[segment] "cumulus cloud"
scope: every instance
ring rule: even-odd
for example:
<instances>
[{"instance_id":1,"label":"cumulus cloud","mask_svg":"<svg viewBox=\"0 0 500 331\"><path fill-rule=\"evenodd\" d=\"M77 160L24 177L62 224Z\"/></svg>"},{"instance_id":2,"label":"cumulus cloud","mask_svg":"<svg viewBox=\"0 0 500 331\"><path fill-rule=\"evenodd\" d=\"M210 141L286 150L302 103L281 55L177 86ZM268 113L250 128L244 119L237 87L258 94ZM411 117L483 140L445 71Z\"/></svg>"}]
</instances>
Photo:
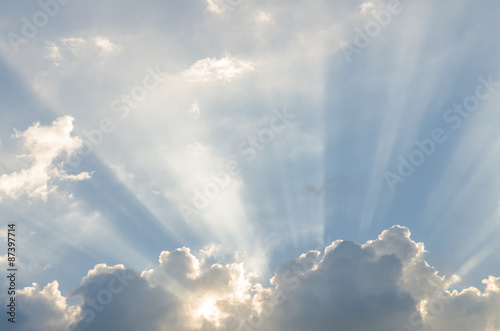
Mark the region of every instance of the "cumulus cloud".
<instances>
[{"instance_id":1,"label":"cumulus cloud","mask_svg":"<svg viewBox=\"0 0 500 331\"><path fill-rule=\"evenodd\" d=\"M279 265L268 287L256 282L243 263L206 263L204 257L214 255L216 246L204 248L196 257L188 248L162 252L157 266L139 274L121 265L111 266L100 264L90 271L70 296L82 297L82 304L70 306L57 289L57 282L50 283L41 291L36 284L19 292L23 300L23 310L29 307L29 317L37 318L37 322L44 327L32 326L29 318L18 324L20 330L55 330L72 323L71 330L242 330L421 330L499 330L500 278L490 276L484 283L485 289L468 288L461 291L448 291L449 286L457 281L456 277L439 276L437 270L426 263L424 245L413 241L407 228L395 226L383 232L377 239L361 245L352 242L339 240L332 242L323 252L312 250Z\"/></svg>"},{"instance_id":2,"label":"cumulus cloud","mask_svg":"<svg viewBox=\"0 0 500 331\"><path fill-rule=\"evenodd\" d=\"M63 169L64 165L63 157L71 154L77 151L82 145L82 140L78 137L72 137L71 133L73 130L73 117L69 116L63 116L53 121L51 125L47 126L43 126L38 122L34 124L25 131L20 132L16 130L13 137L21 140L26 153L17 157L25 160L29 167L9 174L2 174L0 177L0 200L2 195L16 200L20 195L26 195L29 197L38 197L46 200L49 193L55 191L57 186L53 184L56 181L77 181L89 179L91 175L87 172L83 172L78 174L69 174Z\"/></svg>"},{"instance_id":3,"label":"cumulus cloud","mask_svg":"<svg viewBox=\"0 0 500 331\"><path fill-rule=\"evenodd\" d=\"M71 326L70 330L162 330L160 323L164 321L174 326L176 317L180 313L178 301L174 296L157 287L153 287L144 279L131 270L126 269L122 264L110 267L100 263L83 278L81 285L71 294L82 297L80 320Z\"/></svg>"},{"instance_id":4,"label":"cumulus cloud","mask_svg":"<svg viewBox=\"0 0 500 331\"><path fill-rule=\"evenodd\" d=\"M21 330L40 330L67 331L71 324L77 321L80 311L80 307L68 305L66 298L60 294L58 281L47 284L42 290L36 282L30 286L16 292L17 310L16 326L21 325Z\"/></svg>"},{"instance_id":5,"label":"cumulus cloud","mask_svg":"<svg viewBox=\"0 0 500 331\"><path fill-rule=\"evenodd\" d=\"M439 298L435 298L425 303L424 315L425 319L422 323L416 322L416 324L420 324L427 327L428 331L449 330L483 330L487 331L492 330L500 330L500 277L490 277L482 282L486 285L483 293L476 288L472 287L459 292L448 293Z\"/></svg>"},{"instance_id":6,"label":"cumulus cloud","mask_svg":"<svg viewBox=\"0 0 500 331\"><path fill-rule=\"evenodd\" d=\"M218 81L230 82L233 79L255 70L253 63L235 58L228 54L226 56L220 59L212 58L207 58L199 60L182 73L187 81L201 82Z\"/></svg>"}]
</instances>

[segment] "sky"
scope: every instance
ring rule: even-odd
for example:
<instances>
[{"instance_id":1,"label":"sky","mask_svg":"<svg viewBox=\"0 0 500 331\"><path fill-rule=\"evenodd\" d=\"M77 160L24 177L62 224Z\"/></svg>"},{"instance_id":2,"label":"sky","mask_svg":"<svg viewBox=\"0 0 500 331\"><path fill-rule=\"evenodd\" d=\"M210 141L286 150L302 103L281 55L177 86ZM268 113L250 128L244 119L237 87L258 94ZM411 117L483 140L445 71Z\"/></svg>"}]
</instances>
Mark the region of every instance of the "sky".
<instances>
[{"instance_id":1,"label":"sky","mask_svg":"<svg viewBox=\"0 0 500 331\"><path fill-rule=\"evenodd\" d=\"M493 0L384 0L272 0L108 1L42 0L21 2L1 1L0 19L0 293L2 330L201 330L205 331L240 330L500 330L500 177L497 168L500 163L500 46L498 42L500 3ZM15 294L10 294L11 281L9 241L15 244ZM15 318L7 305L15 298Z\"/></svg>"}]
</instances>

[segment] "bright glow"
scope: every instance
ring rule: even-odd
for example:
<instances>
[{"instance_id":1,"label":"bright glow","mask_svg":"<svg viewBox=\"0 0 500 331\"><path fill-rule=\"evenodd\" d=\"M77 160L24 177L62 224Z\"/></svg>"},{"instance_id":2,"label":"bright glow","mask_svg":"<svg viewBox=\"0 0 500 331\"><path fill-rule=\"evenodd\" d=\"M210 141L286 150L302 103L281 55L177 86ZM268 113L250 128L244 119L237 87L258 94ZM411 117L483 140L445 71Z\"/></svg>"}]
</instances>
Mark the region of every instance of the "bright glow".
<instances>
[{"instance_id":1,"label":"bright glow","mask_svg":"<svg viewBox=\"0 0 500 331\"><path fill-rule=\"evenodd\" d=\"M255 17L255 18L257 22L264 22L262 23L271 22L272 20L272 15L269 13L264 12L262 11L258 11Z\"/></svg>"},{"instance_id":2,"label":"bright glow","mask_svg":"<svg viewBox=\"0 0 500 331\"><path fill-rule=\"evenodd\" d=\"M200 308L199 307L197 316L202 317L202 316L206 319L217 324L218 321L220 317L220 312L218 308L217 307L217 301L213 299L206 299L204 300L203 300L201 305Z\"/></svg>"},{"instance_id":3,"label":"bright glow","mask_svg":"<svg viewBox=\"0 0 500 331\"><path fill-rule=\"evenodd\" d=\"M361 12L362 14L366 14L368 10L374 7L374 4L372 2L368 2L361 5Z\"/></svg>"}]
</instances>

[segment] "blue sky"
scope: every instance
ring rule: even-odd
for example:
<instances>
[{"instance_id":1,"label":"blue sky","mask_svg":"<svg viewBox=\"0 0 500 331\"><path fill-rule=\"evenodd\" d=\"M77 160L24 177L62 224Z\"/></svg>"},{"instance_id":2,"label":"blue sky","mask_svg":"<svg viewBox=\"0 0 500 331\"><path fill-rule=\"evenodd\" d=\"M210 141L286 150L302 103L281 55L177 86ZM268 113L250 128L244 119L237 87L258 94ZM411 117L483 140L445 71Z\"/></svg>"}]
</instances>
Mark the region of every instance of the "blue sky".
<instances>
[{"instance_id":1,"label":"blue sky","mask_svg":"<svg viewBox=\"0 0 500 331\"><path fill-rule=\"evenodd\" d=\"M495 43L500 5L493 0L475 1L261 1L257 0L129 1L43 1L2 4L0 54L0 234L0 267L7 270L7 224L16 223L19 267L17 326L21 330L111 329L191 330L280 329L358 330L370 325L378 330L418 330L423 324L429 330L499 330L497 314L500 303L499 203L500 199L498 112L500 101L499 45ZM135 319L137 326L126 319L134 301L156 302L155 308ZM133 274L122 292L109 292L106 284L123 272ZM92 307L90 299L106 292L115 294L102 311ZM285 303L273 303L270 315L262 309L275 293L286 293ZM444 312L435 312L432 299L444 304ZM249 315L262 321L255 327ZM4 317L0 325L12 327ZM9 300L2 289L0 300ZM410 322L416 315L422 323Z\"/></svg>"}]
</instances>

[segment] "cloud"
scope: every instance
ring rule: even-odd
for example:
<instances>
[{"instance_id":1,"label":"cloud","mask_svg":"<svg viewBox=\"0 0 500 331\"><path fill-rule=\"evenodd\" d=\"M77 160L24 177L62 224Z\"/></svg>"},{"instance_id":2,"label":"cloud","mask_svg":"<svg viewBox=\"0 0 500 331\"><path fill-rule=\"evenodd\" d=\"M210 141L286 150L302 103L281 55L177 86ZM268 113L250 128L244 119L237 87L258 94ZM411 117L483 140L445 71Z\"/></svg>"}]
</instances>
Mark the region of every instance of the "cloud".
<instances>
[{"instance_id":1,"label":"cloud","mask_svg":"<svg viewBox=\"0 0 500 331\"><path fill-rule=\"evenodd\" d=\"M243 0L206 0L207 4L207 10L214 13L218 15L222 15L227 12L233 10L241 4Z\"/></svg>"},{"instance_id":2,"label":"cloud","mask_svg":"<svg viewBox=\"0 0 500 331\"><path fill-rule=\"evenodd\" d=\"M54 41L46 41L45 48L46 54L47 54L45 58L51 60L55 67L60 67L64 66L68 59L73 59L80 55L85 49L87 41L82 38L61 38Z\"/></svg>"},{"instance_id":3,"label":"cloud","mask_svg":"<svg viewBox=\"0 0 500 331\"><path fill-rule=\"evenodd\" d=\"M192 105L188 112L191 117L196 120L197 119L198 119L201 113L200 112L200 108L198 102L199 101L195 101Z\"/></svg>"},{"instance_id":4,"label":"cloud","mask_svg":"<svg viewBox=\"0 0 500 331\"><path fill-rule=\"evenodd\" d=\"M102 36L98 36L94 38L95 45L101 48L103 54L110 53L116 50L117 50L118 46L110 41L108 38Z\"/></svg>"},{"instance_id":5,"label":"cloud","mask_svg":"<svg viewBox=\"0 0 500 331\"><path fill-rule=\"evenodd\" d=\"M365 2L367 3L363 3L360 7L360 12L363 14L367 13L368 10L372 8L374 8L374 4L371 2Z\"/></svg>"},{"instance_id":6,"label":"cloud","mask_svg":"<svg viewBox=\"0 0 500 331\"><path fill-rule=\"evenodd\" d=\"M243 263L206 263L205 256L212 255L218 250L206 248L200 251L201 260L185 248L162 252L157 266L139 274L121 265L111 267L103 264L96 265L70 295L83 298L82 304L69 306L65 297L60 295L57 282L50 283L42 291L36 284L19 292L23 301L22 309L27 318L18 324L19 330L41 330L45 329L58 330L76 320L71 330L191 330L378 330L497 330L500 322L497 312L500 308L500 278L490 276L484 283L484 291L472 288L452 292L447 289L457 278L438 275L436 270L424 261L424 244L414 242L407 227L394 226L381 234L377 239L361 245L352 242L339 240L333 242L322 252L313 250L278 266L268 288L256 281ZM41 328L33 327L34 317Z\"/></svg>"},{"instance_id":7,"label":"cloud","mask_svg":"<svg viewBox=\"0 0 500 331\"><path fill-rule=\"evenodd\" d=\"M224 7L220 5L218 1L217 2L213 0L206 0L207 4L207 10L209 11L220 15L221 14L224 12Z\"/></svg>"},{"instance_id":8,"label":"cloud","mask_svg":"<svg viewBox=\"0 0 500 331\"><path fill-rule=\"evenodd\" d=\"M147 281L131 270L125 269L123 265L111 267L99 263L82 281L82 284L71 294L81 296L84 300L81 306L81 320L72 326L71 330L161 330L160 321L174 323L176 315L181 313L179 305L175 297L159 288L150 286Z\"/></svg>"},{"instance_id":9,"label":"cloud","mask_svg":"<svg viewBox=\"0 0 500 331\"><path fill-rule=\"evenodd\" d=\"M53 42L47 42L45 47L48 54L47 54L46 58L52 60L52 61L55 66L60 66L62 62L61 48L55 43Z\"/></svg>"},{"instance_id":10,"label":"cloud","mask_svg":"<svg viewBox=\"0 0 500 331\"><path fill-rule=\"evenodd\" d=\"M336 53L340 39L352 43L355 36L354 25L362 30L374 9L385 9L378 0L369 0L373 5L360 14L362 1L350 2L323 1L266 3L249 1L222 18L203 9L210 3L220 9L223 0L207 0L198 2L166 2L167 6L147 6L132 2L122 10L102 4L65 6L65 14L54 20L15 57L10 50L2 51L6 66L12 68L12 86L31 85L37 73L48 70L47 60L41 60L41 46L47 39L58 46L51 54L62 63L64 75L45 76L37 81L46 91L45 103L57 112L69 108L78 119L86 119L88 130L103 116L116 116L110 109L110 102L141 82L145 66L160 64L171 75L176 75L200 60L210 56L212 62L220 61L226 49L239 60L252 61L255 70L230 79L241 84L225 84L228 89L220 90L220 83L228 81L213 68L204 77L206 84L192 84L166 79L164 88L155 91L99 149L96 161L121 165L136 172L136 179L123 191L136 198L138 206L149 212L167 227L179 226L175 236L182 242L203 246L213 239L231 249L242 241L273 256L287 253L292 245L310 241L309 231L331 231L331 227L350 233L357 230L357 220L375 215L371 206L387 207L392 198L377 188L378 173L391 159L389 154L413 139L411 134L428 130L427 118L435 125L431 112L457 97L467 85L467 77L494 67L495 49L482 48L480 35L490 35L493 21L481 20L482 24L463 26L463 13L481 17L482 11L471 2L427 4L413 2L403 16L393 17L393 23L356 58L358 62L348 66L341 55ZM207 207L218 212L201 214L207 229L223 235L216 237L209 231L198 231L199 222L184 227L178 209L178 202L191 203L194 190L202 190L210 180L209 173L221 170L247 132L256 134L262 113L283 104L291 106L301 117L285 137L264 152L235 179L224 193ZM469 207L494 191L485 189L474 197L460 188L467 176L456 176L458 180L441 183L435 197L422 194L422 205L433 206L421 219L446 218L432 238L440 241L439 230L448 232L450 259L452 269L485 241L466 241L490 209ZM409 248L406 255L394 249L388 236L379 243L388 246L375 248L374 258L394 250L401 263L395 288L402 289L415 301L416 311L420 312L420 303L444 288L451 279L444 279L417 254L424 255L399 231L389 231ZM308 183L320 185L321 179L337 175L358 178L370 189L315 208L322 200L298 190ZM134 247L113 228L124 229L120 218L112 218L124 210L120 206L92 223L75 211L71 224L84 224L86 230L106 227L111 230L98 232L122 245L111 245L105 240L96 239L115 262L121 254L132 264L132 258L123 249ZM75 237L81 245L65 254L57 254L62 250L47 250L63 264L68 261L87 266L103 250L81 235ZM433 176L472 170L479 163L474 150L465 149L464 157L455 162L445 156L460 148L452 148L438 163ZM105 35L123 52L113 52L105 66L99 66L101 48L95 44L93 30ZM75 192L82 209L94 209L91 190ZM199 308L210 322L219 319L211 297ZM8 26L20 34L22 11L17 15L4 14ZM198 142L212 148L198 157L183 148ZM204 116L195 122L188 112L194 100L198 100ZM486 178L493 187L495 171L478 171L482 175L467 182L474 183ZM456 207L485 211L481 216L459 211L464 216L455 220ZM143 188L151 185L167 197L150 198ZM272 23L254 22L259 11L272 14ZM402 216L413 211L393 203L391 213ZM256 291L249 293L255 306L237 305L249 310L261 307ZM415 103L412 120L398 113ZM32 209L31 214L44 215L39 224L50 224L51 216ZM443 24L437 15L425 15L430 12L447 13L449 24ZM77 273L61 274L60 284L67 284ZM263 284L259 297L277 292ZM122 193L104 181L98 188L114 188L107 195ZM478 230L494 238L495 227ZM203 257L192 250L204 273ZM16 113L32 107L32 103L22 103ZM456 203L456 195L442 193L459 192L464 203ZM458 139L480 147L476 139ZM274 242L274 237L289 244L285 248ZM293 162L281 157L282 152L295 157ZM307 271L311 278L324 268ZM9 174L23 168L10 168L1 172ZM140 248L151 249L153 242L146 242ZM484 61L466 61L478 56L484 56ZM39 226L35 237L45 238ZM17 214L15 205L5 216ZM40 251L33 242L30 254ZM165 242L164 250L178 247ZM475 277L482 272L482 264L477 266ZM145 229L149 227L145 219L139 219ZM414 86L427 86L414 93ZM427 18L428 24L413 24ZM68 219L60 213L59 223ZM353 164L353 155L362 158ZM17 85L17 77L27 83ZM362 270L378 270L374 265ZM265 323L277 322L270 316ZM313 216L319 225L311 226ZM204 81L194 75L192 81ZM445 261L441 255L433 261ZM245 227L256 229L251 234ZM299 278L303 287L308 282ZM428 226L425 221L416 227ZM30 219L23 214L18 219ZM311 213L311 218L299 217ZM247 313L237 314L247 319ZM436 28L444 32L436 35Z\"/></svg>"},{"instance_id":11,"label":"cloud","mask_svg":"<svg viewBox=\"0 0 500 331\"><path fill-rule=\"evenodd\" d=\"M226 54L226 56L218 60L215 58L206 58L198 61L192 65L189 69L185 70L183 74L186 80L191 81L198 82L221 81L229 82L233 79L255 70L253 63L241 60Z\"/></svg>"},{"instance_id":12,"label":"cloud","mask_svg":"<svg viewBox=\"0 0 500 331\"><path fill-rule=\"evenodd\" d=\"M109 166L120 181L125 183L130 182L135 179L135 175L134 174L129 172L123 164L114 164L108 163L108 167Z\"/></svg>"},{"instance_id":13,"label":"cloud","mask_svg":"<svg viewBox=\"0 0 500 331\"><path fill-rule=\"evenodd\" d=\"M90 36L91 35L83 37L73 37L59 38L54 40L46 41L45 46L45 50L46 54L45 58L51 60L55 67L63 67L66 65L73 63L77 63L84 59L91 61L95 61L96 55L100 57L105 58L120 49L119 46L108 38L100 35Z\"/></svg>"},{"instance_id":14,"label":"cloud","mask_svg":"<svg viewBox=\"0 0 500 331\"><path fill-rule=\"evenodd\" d=\"M8 232L7 227L3 228L0 228L0 244L4 245L4 243L7 243L8 239L7 240ZM8 256L8 254L4 254L6 255L0 255L0 268L5 269L7 268Z\"/></svg>"},{"instance_id":15,"label":"cloud","mask_svg":"<svg viewBox=\"0 0 500 331\"><path fill-rule=\"evenodd\" d=\"M500 310L500 277L495 277L491 276L482 282L486 285L483 293L476 288L471 287L459 292L455 291L450 294L445 294L442 298L438 298L426 303L424 314L427 322L422 324L427 326L427 330L431 331L446 330L500 330L500 317L498 313Z\"/></svg>"},{"instance_id":16,"label":"cloud","mask_svg":"<svg viewBox=\"0 0 500 331\"><path fill-rule=\"evenodd\" d=\"M274 21L273 20L272 14L263 11L259 11L255 14L255 18L256 22L266 23Z\"/></svg>"},{"instance_id":17,"label":"cloud","mask_svg":"<svg viewBox=\"0 0 500 331\"><path fill-rule=\"evenodd\" d=\"M54 192L58 187L52 183L55 181L79 181L89 179L91 175L87 172L83 172L75 175L69 174L63 169L64 165L62 158L75 152L82 146L82 140L78 137L72 137L71 133L73 130L73 117L69 116L63 116L53 121L50 126L43 126L38 122L34 124L25 131L15 131L13 138L21 139L23 148L28 152L22 155L17 156L27 162L30 166L27 168L8 174L2 174L0 177L0 200L2 195L15 199L25 194L29 197L38 197L46 200L49 193Z\"/></svg>"},{"instance_id":18,"label":"cloud","mask_svg":"<svg viewBox=\"0 0 500 331\"><path fill-rule=\"evenodd\" d=\"M57 281L47 284L42 290L37 283L33 283L31 287L26 287L22 290L16 291L17 310L16 325L22 325L21 330L42 330L67 331L70 325L76 321L81 309L76 306L71 306L67 304L66 298L62 296L58 288L59 285Z\"/></svg>"}]
</instances>

